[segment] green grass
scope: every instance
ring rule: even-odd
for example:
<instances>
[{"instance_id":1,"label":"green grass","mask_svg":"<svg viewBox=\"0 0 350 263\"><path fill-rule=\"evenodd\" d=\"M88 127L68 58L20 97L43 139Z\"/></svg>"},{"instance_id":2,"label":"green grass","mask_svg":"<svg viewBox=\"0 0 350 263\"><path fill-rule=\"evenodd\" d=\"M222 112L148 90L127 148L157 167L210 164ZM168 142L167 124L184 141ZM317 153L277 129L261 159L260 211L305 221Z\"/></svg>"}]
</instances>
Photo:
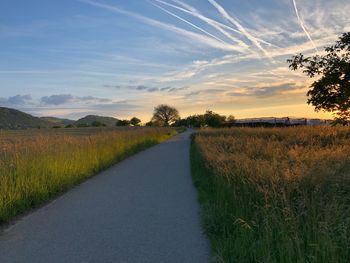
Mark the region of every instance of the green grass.
<instances>
[{"instance_id":1,"label":"green grass","mask_svg":"<svg viewBox=\"0 0 350 263\"><path fill-rule=\"evenodd\" d=\"M64 131L60 132L36 131L24 131L17 133L2 133L0 137L0 223L8 222L16 216L51 199L92 176L129 156L163 141L177 133L174 129L160 128L131 128L127 129L93 129L87 134L85 130L80 134L76 131L73 135Z\"/></svg>"},{"instance_id":2,"label":"green grass","mask_svg":"<svg viewBox=\"0 0 350 263\"><path fill-rule=\"evenodd\" d=\"M217 262L262 263L345 263L350 262L350 128L291 128L289 129L231 129L200 131L193 139L191 147L191 160L193 180L197 188L202 209L202 219L213 249Z\"/></svg>"}]
</instances>

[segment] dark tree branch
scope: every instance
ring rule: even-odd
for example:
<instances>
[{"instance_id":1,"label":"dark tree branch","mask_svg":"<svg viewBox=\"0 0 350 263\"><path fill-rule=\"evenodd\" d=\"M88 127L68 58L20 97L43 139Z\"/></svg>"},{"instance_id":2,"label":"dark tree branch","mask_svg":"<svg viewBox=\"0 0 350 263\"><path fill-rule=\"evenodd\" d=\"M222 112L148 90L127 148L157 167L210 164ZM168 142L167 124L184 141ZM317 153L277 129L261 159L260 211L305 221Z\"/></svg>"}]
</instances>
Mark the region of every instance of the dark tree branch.
<instances>
[{"instance_id":1,"label":"dark tree branch","mask_svg":"<svg viewBox=\"0 0 350 263\"><path fill-rule=\"evenodd\" d=\"M341 119L343 124L345 120L350 121L350 32L342 35L336 43L335 45L325 48L326 55L320 56L318 55L310 57L306 57L302 54L297 55L287 60L290 69L294 71L300 69L310 78L319 77L310 87L310 89L307 94L308 98L308 103L314 105L316 111L322 110L335 113L338 119Z\"/></svg>"}]
</instances>

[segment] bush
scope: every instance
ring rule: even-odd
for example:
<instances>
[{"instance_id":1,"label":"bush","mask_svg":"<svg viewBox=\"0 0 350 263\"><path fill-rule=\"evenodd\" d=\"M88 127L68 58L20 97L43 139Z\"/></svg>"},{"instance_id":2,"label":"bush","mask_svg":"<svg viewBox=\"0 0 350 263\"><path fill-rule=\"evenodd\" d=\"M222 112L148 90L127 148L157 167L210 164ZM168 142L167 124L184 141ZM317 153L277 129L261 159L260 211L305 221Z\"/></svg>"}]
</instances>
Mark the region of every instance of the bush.
<instances>
[{"instance_id":1,"label":"bush","mask_svg":"<svg viewBox=\"0 0 350 263\"><path fill-rule=\"evenodd\" d=\"M103 123L99 121L93 121L91 125L93 127L104 127L107 126Z\"/></svg>"},{"instance_id":2,"label":"bush","mask_svg":"<svg viewBox=\"0 0 350 263\"><path fill-rule=\"evenodd\" d=\"M80 123L76 126L80 128L86 127L90 127L90 125L86 123Z\"/></svg>"}]
</instances>

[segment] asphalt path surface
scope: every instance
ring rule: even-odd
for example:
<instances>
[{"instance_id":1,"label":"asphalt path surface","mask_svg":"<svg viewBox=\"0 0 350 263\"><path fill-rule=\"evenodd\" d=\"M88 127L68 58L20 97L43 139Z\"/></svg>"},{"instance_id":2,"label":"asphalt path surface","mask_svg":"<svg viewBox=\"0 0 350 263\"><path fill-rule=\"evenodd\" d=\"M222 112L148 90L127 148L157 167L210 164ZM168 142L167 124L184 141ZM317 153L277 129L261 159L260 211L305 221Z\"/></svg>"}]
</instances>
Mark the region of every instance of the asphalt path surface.
<instances>
[{"instance_id":1,"label":"asphalt path surface","mask_svg":"<svg viewBox=\"0 0 350 263\"><path fill-rule=\"evenodd\" d=\"M200 223L199 212L199 206L196 199L196 192L191 179L189 154L190 144L190 130L158 145L133 156L123 161L80 185L48 204L24 217L0 232L0 263L22 262L45 263L114 262L149 262L204 263L210 261L210 251L209 244Z\"/></svg>"}]
</instances>

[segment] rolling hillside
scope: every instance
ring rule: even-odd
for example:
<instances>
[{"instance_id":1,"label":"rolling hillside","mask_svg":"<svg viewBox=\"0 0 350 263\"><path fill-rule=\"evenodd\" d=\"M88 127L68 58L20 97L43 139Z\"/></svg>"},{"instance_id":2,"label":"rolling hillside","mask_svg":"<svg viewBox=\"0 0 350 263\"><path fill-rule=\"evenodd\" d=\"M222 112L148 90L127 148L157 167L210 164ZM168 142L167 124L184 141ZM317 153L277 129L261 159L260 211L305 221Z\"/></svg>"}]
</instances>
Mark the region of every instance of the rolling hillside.
<instances>
[{"instance_id":1,"label":"rolling hillside","mask_svg":"<svg viewBox=\"0 0 350 263\"><path fill-rule=\"evenodd\" d=\"M84 125L91 126L93 122L99 122L107 126L115 126L116 124L119 120L115 118L111 117L100 116L94 115L89 115L87 116L82 118L75 122L74 125L78 126L80 125Z\"/></svg>"},{"instance_id":2,"label":"rolling hillside","mask_svg":"<svg viewBox=\"0 0 350 263\"><path fill-rule=\"evenodd\" d=\"M56 126L65 126L69 124L74 124L75 121L67 119L63 119L52 117L36 117L18 110L4 107L0 107L0 129L16 129L39 128L50 128Z\"/></svg>"},{"instance_id":3,"label":"rolling hillside","mask_svg":"<svg viewBox=\"0 0 350 263\"><path fill-rule=\"evenodd\" d=\"M17 110L8 108L0 107L0 129L20 129L31 128L46 127L50 127L54 125L52 123L48 121Z\"/></svg>"},{"instance_id":4,"label":"rolling hillside","mask_svg":"<svg viewBox=\"0 0 350 263\"><path fill-rule=\"evenodd\" d=\"M16 129L39 128L50 128L56 126L64 127L65 126L71 124L75 126L92 126L94 122L98 122L106 126L115 126L119 120L115 118L111 117L100 116L94 115L89 115L80 119L77 121L66 119L62 119L54 117L36 117L18 110L4 107L0 107L0 129Z\"/></svg>"}]
</instances>

